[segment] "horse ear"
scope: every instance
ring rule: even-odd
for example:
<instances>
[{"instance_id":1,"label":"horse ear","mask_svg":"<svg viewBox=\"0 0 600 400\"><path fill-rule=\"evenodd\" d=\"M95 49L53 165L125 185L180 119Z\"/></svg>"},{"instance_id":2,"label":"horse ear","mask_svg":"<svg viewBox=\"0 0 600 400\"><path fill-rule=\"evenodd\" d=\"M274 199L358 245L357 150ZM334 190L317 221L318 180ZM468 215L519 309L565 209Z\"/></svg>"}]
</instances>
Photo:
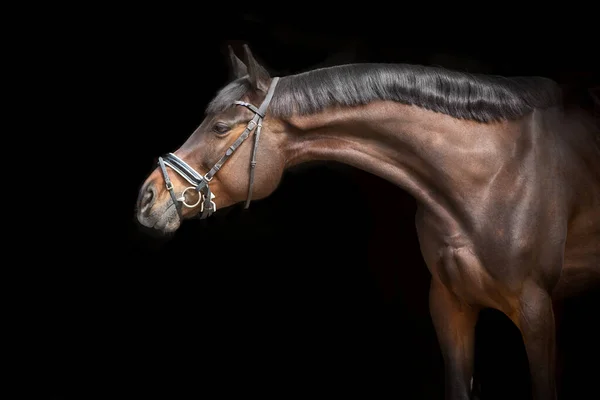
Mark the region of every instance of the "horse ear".
<instances>
[{"instance_id":1,"label":"horse ear","mask_svg":"<svg viewBox=\"0 0 600 400\"><path fill-rule=\"evenodd\" d=\"M230 64L231 74L234 80L245 76L248 74L248 70L245 64L236 56L234 51L231 45L228 45Z\"/></svg>"},{"instance_id":2,"label":"horse ear","mask_svg":"<svg viewBox=\"0 0 600 400\"><path fill-rule=\"evenodd\" d=\"M267 92L269 86L270 76L266 69L259 64L254 58L248 46L249 45L244 44L244 49L248 71L249 78L253 88Z\"/></svg>"}]
</instances>

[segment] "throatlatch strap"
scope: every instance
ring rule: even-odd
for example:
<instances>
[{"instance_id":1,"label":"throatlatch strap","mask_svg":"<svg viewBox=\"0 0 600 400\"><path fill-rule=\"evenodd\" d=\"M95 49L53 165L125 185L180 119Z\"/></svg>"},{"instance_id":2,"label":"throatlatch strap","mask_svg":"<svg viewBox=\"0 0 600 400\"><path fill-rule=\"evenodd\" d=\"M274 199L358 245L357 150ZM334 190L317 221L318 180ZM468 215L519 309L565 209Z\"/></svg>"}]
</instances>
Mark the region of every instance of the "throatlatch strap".
<instances>
[{"instance_id":1,"label":"throatlatch strap","mask_svg":"<svg viewBox=\"0 0 600 400\"><path fill-rule=\"evenodd\" d=\"M247 197L244 208L246 209L249 208L252 196L252 192L254 180L256 163L256 157L259 140L262 127L262 121L260 121L256 129L255 134L254 145L252 151L250 166L250 173L248 191Z\"/></svg>"}]
</instances>

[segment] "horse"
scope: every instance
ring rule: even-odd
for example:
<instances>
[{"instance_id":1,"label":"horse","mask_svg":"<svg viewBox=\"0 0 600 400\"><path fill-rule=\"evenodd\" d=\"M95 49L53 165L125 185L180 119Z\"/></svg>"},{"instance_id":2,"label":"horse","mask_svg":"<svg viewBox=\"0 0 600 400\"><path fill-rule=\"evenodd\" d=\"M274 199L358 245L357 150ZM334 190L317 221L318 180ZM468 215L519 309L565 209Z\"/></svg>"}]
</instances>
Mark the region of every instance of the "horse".
<instances>
[{"instance_id":1,"label":"horse","mask_svg":"<svg viewBox=\"0 0 600 400\"><path fill-rule=\"evenodd\" d=\"M415 219L421 254L430 273L429 310L445 366L445 399L454 400L471 399L474 355L474 330L480 311L489 307L504 313L520 330L530 368L532 398L539 400L556 399L556 335L553 301L590 290L600 282L600 138L597 121L585 111L567 104L557 82L544 77L508 77L468 73L438 67L406 64L358 63L316 69L275 78L258 62L246 44L243 62L229 46L230 79L208 104L203 121L176 151L162 155L139 189L135 215L140 224L166 234L175 232L187 218L207 218L218 210L244 202L247 209L252 199L263 199L274 192L287 168L310 161L325 160L343 163L381 177L409 193L418 203Z\"/></svg>"}]
</instances>

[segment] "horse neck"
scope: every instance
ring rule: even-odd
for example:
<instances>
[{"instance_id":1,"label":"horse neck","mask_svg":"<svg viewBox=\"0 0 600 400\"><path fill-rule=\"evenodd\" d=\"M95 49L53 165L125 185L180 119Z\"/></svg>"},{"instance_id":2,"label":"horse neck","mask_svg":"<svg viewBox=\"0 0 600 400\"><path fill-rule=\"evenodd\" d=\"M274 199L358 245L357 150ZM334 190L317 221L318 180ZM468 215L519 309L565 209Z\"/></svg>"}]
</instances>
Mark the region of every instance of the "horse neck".
<instances>
[{"instance_id":1,"label":"horse neck","mask_svg":"<svg viewBox=\"0 0 600 400\"><path fill-rule=\"evenodd\" d=\"M414 107L391 102L376 102L364 106L331 110L312 115L291 117L286 122L292 128L285 150L289 166L315 160L329 160L344 163L366 171L385 179L402 188L415 197L419 204L437 216L440 224L453 225L458 224L456 214L465 215L470 202L465 200L473 191L475 186L480 185L501 168L499 163L487 160L490 149L510 148L511 129L499 129L501 124L480 124L475 122L458 120L441 114Z\"/></svg>"}]
</instances>

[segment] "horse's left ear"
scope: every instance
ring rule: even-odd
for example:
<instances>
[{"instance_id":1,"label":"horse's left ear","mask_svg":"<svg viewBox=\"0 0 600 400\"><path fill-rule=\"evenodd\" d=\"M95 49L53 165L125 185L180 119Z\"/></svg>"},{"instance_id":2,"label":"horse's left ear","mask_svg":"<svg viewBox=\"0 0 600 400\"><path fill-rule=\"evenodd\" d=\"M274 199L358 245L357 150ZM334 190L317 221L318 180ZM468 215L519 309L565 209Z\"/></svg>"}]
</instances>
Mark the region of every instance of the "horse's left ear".
<instances>
[{"instance_id":1,"label":"horse's left ear","mask_svg":"<svg viewBox=\"0 0 600 400\"><path fill-rule=\"evenodd\" d=\"M236 56L234 50L230 44L228 47L229 58L230 74L233 79L237 79L242 77L248 74L247 68L245 64Z\"/></svg>"},{"instance_id":2,"label":"horse's left ear","mask_svg":"<svg viewBox=\"0 0 600 400\"><path fill-rule=\"evenodd\" d=\"M266 69L257 62L254 58L248 46L249 45L244 44L244 49L248 71L249 78L253 88L267 92L269 87L270 76Z\"/></svg>"}]
</instances>

